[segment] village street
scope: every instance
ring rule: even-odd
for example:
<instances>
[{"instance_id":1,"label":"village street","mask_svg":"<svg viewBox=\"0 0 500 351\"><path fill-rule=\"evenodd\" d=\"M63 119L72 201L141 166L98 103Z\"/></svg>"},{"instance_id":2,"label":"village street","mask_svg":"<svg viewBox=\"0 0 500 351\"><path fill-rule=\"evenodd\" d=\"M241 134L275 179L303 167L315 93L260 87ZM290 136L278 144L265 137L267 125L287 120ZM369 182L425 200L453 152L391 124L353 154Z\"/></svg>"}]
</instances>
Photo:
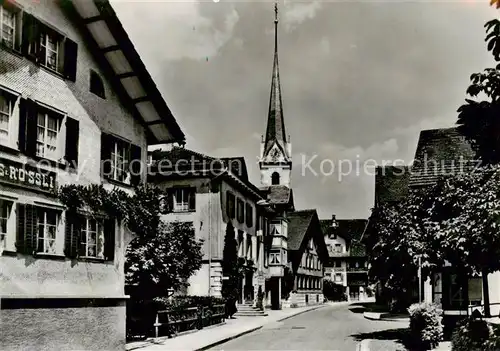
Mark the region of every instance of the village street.
<instances>
[{"instance_id":1,"label":"village street","mask_svg":"<svg viewBox=\"0 0 500 351\"><path fill-rule=\"evenodd\" d=\"M408 321L373 321L365 319L360 309L356 309L355 304L332 306L328 305L322 308L299 315L281 322L270 323L261 329L213 348L210 350L336 350L340 351L371 350L402 350L404 346L391 341L400 337L408 326Z\"/></svg>"}]
</instances>

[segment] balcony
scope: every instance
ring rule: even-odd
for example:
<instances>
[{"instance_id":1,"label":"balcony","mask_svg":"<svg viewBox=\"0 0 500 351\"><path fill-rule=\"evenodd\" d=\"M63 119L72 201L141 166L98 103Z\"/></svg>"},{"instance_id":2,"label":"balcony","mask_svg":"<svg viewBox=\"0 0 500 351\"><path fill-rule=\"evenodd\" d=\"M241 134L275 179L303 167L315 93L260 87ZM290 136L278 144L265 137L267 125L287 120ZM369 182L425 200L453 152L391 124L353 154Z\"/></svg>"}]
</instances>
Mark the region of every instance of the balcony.
<instances>
[{"instance_id":1,"label":"balcony","mask_svg":"<svg viewBox=\"0 0 500 351\"><path fill-rule=\"evenodd\" d=\"M348 267L347 270L348 273L367 273L368 269L365 267Z\"/></svg>"}]
</instances>

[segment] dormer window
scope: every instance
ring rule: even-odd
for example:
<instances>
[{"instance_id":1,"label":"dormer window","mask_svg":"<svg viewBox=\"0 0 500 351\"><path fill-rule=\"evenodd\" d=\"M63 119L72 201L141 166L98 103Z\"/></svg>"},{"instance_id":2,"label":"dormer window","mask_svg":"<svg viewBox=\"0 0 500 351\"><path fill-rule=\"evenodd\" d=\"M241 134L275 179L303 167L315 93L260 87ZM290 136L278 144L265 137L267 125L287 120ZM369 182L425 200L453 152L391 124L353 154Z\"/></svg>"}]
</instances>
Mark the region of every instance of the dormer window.
<instances>
[{"instance_id":1,"label":"dormer window","mask_svg":"<svg viewBox=\"0 0 500 351\"><path fill-rule=\"evenodd\" d=\"M105 91L103 82L100 76L96 71L90 70L90 92L98 96L103 99L105 99Z\"/></svg>"}]
</instances>

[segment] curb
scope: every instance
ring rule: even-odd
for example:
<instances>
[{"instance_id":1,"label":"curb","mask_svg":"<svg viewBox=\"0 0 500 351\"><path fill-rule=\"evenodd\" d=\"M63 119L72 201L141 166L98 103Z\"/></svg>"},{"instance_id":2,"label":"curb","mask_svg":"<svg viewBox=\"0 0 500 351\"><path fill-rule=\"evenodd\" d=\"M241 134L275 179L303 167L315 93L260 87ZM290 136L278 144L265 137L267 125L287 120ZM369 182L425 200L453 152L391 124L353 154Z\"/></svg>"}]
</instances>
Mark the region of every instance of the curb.
<instances>
[{"instance_id":1,"label":"curb","mask_svg":"<svg viewBox=\"0 0 500 351\"><path fill-rule=\"evenodd\" d=\"M265 323L265 324L245 331L229 337L223 339L212 343L201 348L199 348L193 351L203 351L216 346L227 342L240 337L258 330L263 328L267 323ZM314 307L310 309L301 311L295 314L290 315L277 320L274 322L281 322L288 319L308 312L316 310L326 306L323 304Z\"/></svg>"},{"instance_id":2,"label":"curb","mask_svg":"<svg viewBox=\"0 0 500 351\"><path fill-rule=\"evenodd\" d=\"M263 328L263 325L262 325L237 334L223 339L212 343L201 348L196 349L193 351L202 351L216 346L227 342L231 340L235 339Z\"/></svg>"}]
</instances>

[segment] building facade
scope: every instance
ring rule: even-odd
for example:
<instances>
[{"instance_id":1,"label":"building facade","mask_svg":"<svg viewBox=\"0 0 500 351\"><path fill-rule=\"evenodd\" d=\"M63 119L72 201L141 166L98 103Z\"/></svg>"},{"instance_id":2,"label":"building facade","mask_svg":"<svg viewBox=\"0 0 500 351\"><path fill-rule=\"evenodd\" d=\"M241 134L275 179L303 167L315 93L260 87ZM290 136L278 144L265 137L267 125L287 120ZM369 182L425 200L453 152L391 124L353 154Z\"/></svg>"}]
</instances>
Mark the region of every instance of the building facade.
<instances>
[{"instance_id":1,"label":"building facade","mask_svg":"<svg viewBox=\"0 0 500 351\"><path fill-rule=\"evenodd\" d=\"M366 289L368 286L368 263L366 251L364 246L360 241L366 227L368 221L364 219L343 219L337 220L334 214L331 220L321 220L325 240L329 256L327 267L325 267L325 278L329 279L335 283L346 287L346 294L349 301L356 301L367 299Z\"/></svg>"},{"instance_id":2,"label":"building facade","mask_svg":"<svg viewBox=\"0 0 500 351\"><path fill-rule=\"evenodd\" d=\"M15 0L2 3L0 8L3 33L0 54L0 225L0 348L9 350L24 349L50 350L63 349L95 349L118 350L125 348L124 250L132 235L121 222L104 216L95 218L83 210L70 217L65 208L57 199L56 192L59 186L71 184L102 184L108 189L116 187L132 193L133 185L145 180L146 168L133 168L145 161L147 144L183 142L184 136L145 68L109 3L78 0L72 2Z\"/></svg>"},{"instance_id":3,"label":"building facade","mask_svg":"<svg viewBox=\"0 0 500 351\"><path fill-rule=\"evenodd\" d=\"M289 213L290 226L288 251L293 281L292 291L285 304L294 307L299 307L324 303L323 288L324 267L328 262L328 252L325 243L321 226L316 210L302 210Z\"/></svg>"},{"instance_id":4,"label":"building facade","mask_svg":"<svg viewBox=\"0 0 500 351\"><path fill-rule=\"evenodd\" d=\"M260 205L264 199L257 188L249 182L244 158L232 158L218 159L183 148L175 148L170 151L152 153L153 167L149 181L167 191L172 212L164 215L162 219L168 222L177 221L192 222L196 238L203 239L203 260L202 267L189 281L190 285L185 293L189 295L206 295L220 297L223 278L222 266L224 243L228 222L232 224L238 247L238 257L244 260L245 273L241 281L240 297L238 303L256 303L259 288L265 293L269 259L268 254L271 243L269 237L269 223L273 213L268 207ZM160 162L170 166L161 167ZM271 300L270 292L266 299ZM158 167L163 168L160 173Z\"/></svg>"}]
</instances>

